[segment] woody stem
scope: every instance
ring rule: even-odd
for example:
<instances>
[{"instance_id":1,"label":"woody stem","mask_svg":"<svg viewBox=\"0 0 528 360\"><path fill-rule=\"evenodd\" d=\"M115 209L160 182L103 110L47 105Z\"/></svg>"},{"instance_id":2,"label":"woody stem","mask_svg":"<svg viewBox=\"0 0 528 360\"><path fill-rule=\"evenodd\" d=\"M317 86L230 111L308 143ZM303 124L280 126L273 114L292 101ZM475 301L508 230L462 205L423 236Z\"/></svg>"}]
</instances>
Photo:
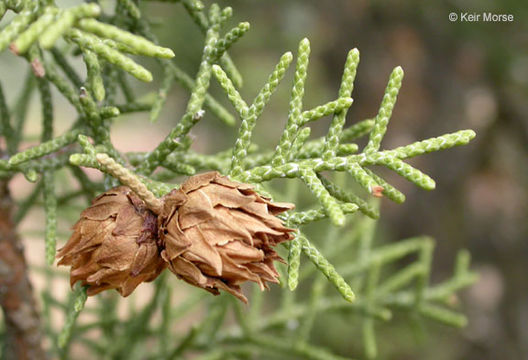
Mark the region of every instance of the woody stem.
<instances>
[{"instance_id":1,"label":"woody stem","mask_svg":"<svg viewBox=\"0 0 528 360\"><path fill-rule=\"evenodd\" d=\"M161 211L162 203L147 187L135 174L118 163L108 155L104 153L99 153L95 156L98 162L104 169L107 172L118 179L123 184L129 187L144 201L151 211L158 215Z\"/></svg>"},{"instance_id":2,"label":"woody stem","mask_svg":"<svg viewBox=\"0 0 528 360\"><path fill-rule=\"evenodd\" d=\"M12 220L13 204L6 181L0 181L0 302L4 315L6 333L4 343L4 359L17 359L21 360L30 359L46 359L46 355L41 342L42 336L39 316L33 296L33 291L28 274L28 269L24 255L23 246L15 230L15 226Z\"/></svg>"}]
</instances>

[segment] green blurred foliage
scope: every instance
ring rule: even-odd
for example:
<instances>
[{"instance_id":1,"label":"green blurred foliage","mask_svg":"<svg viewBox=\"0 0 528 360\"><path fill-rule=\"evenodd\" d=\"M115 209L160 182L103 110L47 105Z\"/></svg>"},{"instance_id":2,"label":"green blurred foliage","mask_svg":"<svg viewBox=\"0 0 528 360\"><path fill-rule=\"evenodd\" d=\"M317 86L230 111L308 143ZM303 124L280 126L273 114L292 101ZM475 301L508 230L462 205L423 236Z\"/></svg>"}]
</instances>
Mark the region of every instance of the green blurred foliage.
<instances>
[{"instance_id":1,"label":"green blurred foliage","mask_svg":"<svg viewBox=\"0 0 528 360\"><path fill-rule=\"evenodd\" d=\"M456 252L464 247L470 250L481 276L480 281L464 293L461 300L469 317L469 326L461 332L435 324L423 323L404 313L378 334L382 359L523 359L528 357L528 288L526 277L528 246L528 169L526 165L528 137L528 7L524 0L490 1L462 0L427 2L417 0L397 1L238 0L220 2L221 6L232 6L235 14L231 22L249 21L252 29L229 51L246 81L241 93L245 99L253 98L284 51L296 49L299 40L306 36L311 40L312 50L306 89L305 109L335 98L347 50L356 46L362 53L348 120L349 125L376 113L389 73L395 65L402 65L406 74L384 146L389 148L458 129L474 128L478 136L472 144L461 149L416 159L411 162L437 180L437 190L426 193L387 171L386 178L406 194L406 204L398 205L386 200L381 203L382 220L377 237L387 244L420 233L436 237L433 280L443 278L451 271ZM152 1L140 2L143 10L159 22L152 24L161 44L176 50L175 62L191 74L195 74L201 55L203 35L185 13L184 7ZM112 130L112 138L121 150L148 150L161 139L183 114L188 92L174 85L159 123L146 125L148 114L123 116ZM361 344L359 327L350 326L350 318L335 313L317 317L312 335L315 345L325 345L340 354L356 353ZM255 131L256 142L263 147L273 148L286 121L290 88L282 85L273 97ZM193 130L195 149L212 153L232 145L237 133L208 114ZM513 24L449 22L449 12L480 12L512 13L515 18ZM20 62L4 52L2 76L16 91L10 91L6 96L12 99L22 84ZM146 95L158 88L163 76L152 60L137 59L154 72L154 84L130 83ZM59 96L54 97L62 106L56 113L66 123L56 131L67 127L75 116ZM329 122L323 120L313 126L312 137L323 136ZM326 237L325 227L313 226L309 233L321 243ZM211 91L229 109L230 104L214 80ZM26 127L38 134L38 115ZM145 130L139 139L127 137L141 127ZM270 308L274 306L275 289L266 299ZM302 298L311 289L300 286L298 297ZM29 115L40 112L34 101ZM84 66L79 62L76 67L84 78ZM291 72L286 75L285 83L291 83Z\"/></svg>"},{"instance_id":2,"label":"green blurred foliage","mask_svg":"<svg viewBox=\"0 0 528 360\"><path fill-rule=\"evenodd\" d=\"M321 98L330 100L334 97L347 49L358 47L362 53L348 121L353 123L376 112L387 77L394 66L401 65L406 74L385 145L388 148L455 129L474 128L478 135L476 141L464 150L432 155L413 162L438 181L435 192L424 192L387 173L387 178L408 196L404 206L382 201L382 238L391 241L417 234L429 234L438 239L433 278L443 276L450 268L457 248L468 247L481 271L481 281L463 295L470 320L464 334L446 332L439 326L428 327L426 337L412 330L423 325L400 324L384 330L387 338L385 352L390 359L469 359L526 358L528 354L528 333L525 329L528 313L528 289L525 274L528 263L528 226L526 220L528 200L528 168L526 164L528 137L528 7L525 1L515 0L497 2L489 1L327 1L305 0L277 1L241 0L219 2L234 7L233 25L239 21L251 21L251 31L230 51L246 81L241 93L246 98L253 97L282 52L296 48L298 41L305 36L311 40L312 52L305 98L306 107L314 106ZM193 73L200 55L200 33L180 11L167 4L148 3L148 10L159 17L164 29L159 34L162 44L178 50L175 62ZM255 132L257 144L273 147L285 121L289 88L283 86L274 96ZM357 335L348 332L347 323L335 327L338 315L318 320L314 339L343 351L353 344ZM217 122L204 121L193 131L198 139L197 146L212 152L230 145L235 135ZM513 23L452 22L447 19L450 12L514 14ZM185 92L177 90L171 93L169 103L182 103ZM322 135L328 124L323 121L313 128L313 137ZM165 122L178 116L165 112ZM167 20L167 10L174 20Z\"/></svg>"}]
</instances>

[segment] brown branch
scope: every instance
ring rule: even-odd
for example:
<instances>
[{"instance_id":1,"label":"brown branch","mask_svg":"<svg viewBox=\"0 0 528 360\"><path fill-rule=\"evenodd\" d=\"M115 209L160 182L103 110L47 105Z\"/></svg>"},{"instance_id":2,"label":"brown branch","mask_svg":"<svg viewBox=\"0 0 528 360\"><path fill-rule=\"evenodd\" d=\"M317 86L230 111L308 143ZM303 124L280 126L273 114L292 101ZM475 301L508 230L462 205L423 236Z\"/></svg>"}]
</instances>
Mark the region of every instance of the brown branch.
<instances>
[{"instance_id":1,"label":"brown branch","mask_svg":"<svg viewBox=\"0 0 528 360\"><path fill-rule=\"evenodd\" d=\"M6 181L0 181L0 305L3 309L5 324L5 344L3 358L16 360L34 359L38 360L47 358L42 346L39 316L33 296L33 290L28 276L27 267L22 245L18 237L12 220L13 204Z\"/></svg>"}]
</instances>

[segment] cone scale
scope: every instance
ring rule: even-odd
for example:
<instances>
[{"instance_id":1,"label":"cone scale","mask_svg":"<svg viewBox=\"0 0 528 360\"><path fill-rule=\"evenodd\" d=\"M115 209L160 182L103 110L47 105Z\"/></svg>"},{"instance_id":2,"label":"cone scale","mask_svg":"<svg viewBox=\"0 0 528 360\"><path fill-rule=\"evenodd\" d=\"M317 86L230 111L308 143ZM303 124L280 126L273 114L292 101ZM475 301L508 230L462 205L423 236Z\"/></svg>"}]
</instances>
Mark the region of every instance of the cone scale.
<instances>
[{"instance_id":1,"label":"cone scale","mask_svg":"<svg viewBox=\"0 0 528 360\"><path fill-rule=\"evenodd\" d=\"M268 288L268 283L277 283L279 276L274 266L274 261L283 261L273 248L278 244L292 239L294 230L286 227L276 215L293 208L293 204L272 202L267 198L261 196L249 185L235 182L216 172L209 172L191 177L180 187L162 198L163 208L157 216L147 208L144 202L127 187L123 186L109 190L96 198L91 205L81 213L81 217L74 227L72 236L63 248L58 251L59 265L71 265L70 280L72 285L79 280L84 285L89 285L88 294L93 295L107 289L115 289L123 296L127 296L142 282L154 280L166 267L179 278L190 284L204 289L217 296L221 289L230 293L242 301L248 302L239 285L247 281L256 282L262 290Z\"/></svg>"}]
</instances>

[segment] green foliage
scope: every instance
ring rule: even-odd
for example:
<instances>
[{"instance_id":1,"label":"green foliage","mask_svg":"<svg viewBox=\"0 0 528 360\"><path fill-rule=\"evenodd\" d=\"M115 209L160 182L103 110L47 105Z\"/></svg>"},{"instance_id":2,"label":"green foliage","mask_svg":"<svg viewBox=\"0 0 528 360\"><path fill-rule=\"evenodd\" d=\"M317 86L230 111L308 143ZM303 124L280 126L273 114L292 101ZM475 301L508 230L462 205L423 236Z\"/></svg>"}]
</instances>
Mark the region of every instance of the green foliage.
<instances>
[{"instance_id":1,"label":"green foliage","mask_svg":"<svg viewBox=\"0 0 528 360\"><path fill-rule=\"evenodd\" d=\"M20 221L42 194L46 219L45 234L47 263L54 260L58 216L74 222L67 213L78 209L76 198L89 198L120 181L134 188L152 207L159 206L158 198L172 190L175 177L215 169L237 180L254 184L259 191L298 203L299 184L304 184L317 204L285 215L286 224L299 230L295 239L287 245L288 263L280 280L291 290L308 288L309 295L301 298L283 287L280 303L271 309L264 304L275 301L257 290L252 293L250 309L242 308L225 294L216 299L184 286L186 297L175 306L172 294L177 280L160 277L149 302L140 308L127 299L129 311L123 319L117 316L116 294L102 294L84 310L97 315L96 319L74 326L87 298L84 289L77 286L66 304L48 289L43 294L44 309L57 308L65 313L66 321L60 333L47 326L47 335L55 339L49 352L67 359L71 340L91 350L96 358L177 358L198 350L204 359L247 358L257 354L264 358L343 359L323 348L310 344L310 336L319 314L343 313L360 323L366 357L377 357L375 326L391 319L394 310L405 311L458 327L465 325L465 316L451 309L454 293L476 280L469 268L469 254L460 252L453 277L437 285L429 285L433 240L422 236L381 246L373 243L375 221L379 216L376 202L358 196L351 181L371 195L402 203L406 197L368 167L375 165L386 167L425 190L434 190L435 181L403 160L426 153L466 144L476 135L472 130L464 130L389 150L380 150L404 75L399 66L391 74L377 115L344 128L360 54L356 48L347 54L337 99L306 110L302 108L310 54L308 38L299 42L286 126L274 151L259 149L252 141L254 127L295 57L286 51L250 105L238 92L243 80L226 51L250 29L245 21L222 35L222 29L233 12L212 3L207 14L200 1L184 0L180 2L205 35L202 58L194 79L169 60L175 53L158 45L147 20L134 1L117 1L114 15L103 14L95 2L61 10L50 1L0 1L2 7L16 12L14 19L0 32L0 50L9 46L15 54L23 55L34 69L42 106L43 131L40 145L20 150L26 106L35 83L31 74L12 114L0 90L0 131L6 141L8 158L0 159L0 177L8 179L22 172L30 182L38 182L33 192L20 204L16 221ZM122 113L149 111L151 122L157 119L174 81L191 92L186 108L178 123L158 146L147 153L119 153L110 140L111 121ZM200 154L190 150L192 140L189 133L208 110L227 125L234 125L237 120L208 93L213 74L241 120L235 146L215 154ZM130 54L157 58L165 76L153 102L139 102L124 78L125 72L142 81L152 81L150 72L130 58ZM76 108L79 118L69 130L53 138L53 105L50 93L50 83ZM207 309L204 319L179 335L173 326L186 314ZM86 80L81 80L63 55L72 49L81 54L87 70ZM326 116L333 116L326 136L312 139L309 124ZM90 180L78 166L95 168L107 174L103 185ZM324 234L309 233L310 223L323 220ZM286 193L269 181L288 177ZM395 263L412 255L417 258L402 269ZM105 335L97 342L87 334L94 328ZM361 150L353 140L368 135L367 145ZM72 175L66 182L55 173L64 168ZM236 320L233 325L225 325L226 314L232 312ZM46 268L47 279L60 276ZM68 44L64 48L56 44L61 36ZM121 93L126 103L116 103L117 94ZM338 294L325 288L327 282L335 287ZM45 322L50 322L50 311L44 311ZM346 216L359 211L366 216ZM302 264L302 253L310 264ZM146 342L158 344L150 350ZM73 178L81 190L74 190ZM57 188L66 193L59 198Z\"/></svg>"}]
</instances>

